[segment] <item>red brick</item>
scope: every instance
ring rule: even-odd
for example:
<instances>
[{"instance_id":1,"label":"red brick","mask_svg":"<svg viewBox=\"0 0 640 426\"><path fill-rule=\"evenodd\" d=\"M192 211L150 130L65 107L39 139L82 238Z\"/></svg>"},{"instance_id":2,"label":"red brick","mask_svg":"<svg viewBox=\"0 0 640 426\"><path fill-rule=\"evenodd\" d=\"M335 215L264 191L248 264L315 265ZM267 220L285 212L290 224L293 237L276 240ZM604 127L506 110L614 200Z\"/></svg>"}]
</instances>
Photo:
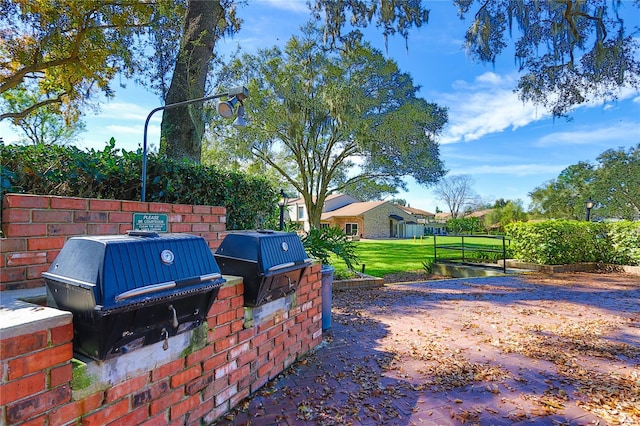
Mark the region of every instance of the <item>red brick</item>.
<instances>
[{"instance_id":1,"label":"red brick","mask_svg":"<svg viewBox=\"0 0 640 426\"><path fill-rule=\"evenodd\" d=\"M211 214L218 215L226 216L226 208L222 206L213 206L211 209Z\"/></svg>"},{"instance_id":2,"label":"red brick","mask_svg":"<svg viewBox=\"0 0 640 426\"><path fill-rule=\"evenodd\" d=\"M147 212L147 203L142 202L126 201L122 201L122 211L133 212Z\"/></svg>"},{"instance_id":3,"label":"red brick","mask_svg":"<svg viewBox=\"0 0 640 426\"><path fill-rule=\"evenodd\" d=\"M214 399L210 398L202 402L194 409L186 413L185 420L185 424L194 424L198 425L202 424L200 420L206 415L210 412L214 410Z\"/></svg>"},{"instance_id":4,"label":"red brick","mask_svg":"<svg viewBox=\"0 0 640 426\"><path fill-rule=\"evenodd\" d=\"M53 222L60 223L68 223L72 221L72 212L63 210L32 210L32 222L37 223L49 223Z\"/></svg>"},{"instance_id":5,"label":"red brick","mask_svg":"<svg viewBox=\"0 0 640 426\"><path fill-rule=\"evenodd\" d=\"M191 224L175 223L170 223L169 226L169 232L176 233L192 232L191 231Z\"/></svg>"},{"instance_id":6,"label":"red brick","mask_svg":"<svg viewBox=\"0 0 640 426\"><path fill-rule=\"evenodd\" d=\"M148 382L148 375L142 375L137 377L130 379L111 387L106 390L105 395L105 402L110 403L126 396L134 393L140 390L146 386Z\"/></svg>"},{"instance_id":7,"label":"red brick","mask_svg":"<svg viewBox=\"0 0 640 426\"><path fill-rule=\"evenodd\" d=\"M64 363L70 361L73 355L73 351L72 342L64 345L58 346L32 353L28 355L13 359L8 362L8 377L10 381L18 378L35 372L44 370L55 365Z\"/></svg>"},{"instance_id":8,"label":"red brick","mask_svg":"<svg viewBox=\"0 0 640 426\"><path fill-rule=\"evenodd\" d=\"M236 316L235 311L226 311L228 312L223 312L219 313L216 317L216 325L219 326L226 323L229 323L235 319L236 319Z\"/></svg>"},{"instance_id":9,"label":"red brick","mask_svg":"<svg viewBox=\"0 0 640 426\"><path fill-rule=\"evenodd\" d=\"M148 410L144 407L133 411L123 417L120 418L109 424L111 425L118 426L133 425L137 425L141 423L147 419L148 415Z\"/></svg>"},{"instance_id":10,"label":"red brick","mask_svg":"<svg viewBox=\"0 0 640 426\"><path fill-rule=\"evenodd\" d=\"M213 347L210 345L208 345L203 348L196 351L190 354L186 358L186 366L189 367L204 360L213 356Z\"/></svg>"},{"instance_id":11,"label":"red brick","mask_svg":"<svg viewBox=\"0 0 640 426\"><path fill-rule=\"evenodd\" d=\"M23 266L18 267L11 267L13 268L3 267L0 271L0 283L14 283L26 280L26 274L27 268Z\"/></svg>"},{"instance_id":12,"label":"red brick","mask_svg":"<svg viewBox=\"0 0 640 426\"><path fill-rule=\"evenodd\" d=\"M150 387L132 395L132 403L133 409L143 405L147 404L163 395L170 389L168 380L155 384Z\"/></svg>"},{"instance_id":13,"label":"red brick","mask_svg":"<svg viewBox=\"0 0 640 426\"><path fill-rule=\"evenodd\" d=\"M69 423L79 418L83 413L81 407L81 402L77 401L71 403L55 407L49 413L49 421L51 425L60 425Z\"/></svg>"},{"instance_id":14,"label":"red brick","mask_svg":"<svg viewBox=\"0 0 640 426\"><path fill-rule=\"evenodd\" d=\"M17 209L13 208L6 210L3 214L3 221L6 221L8 223L27 223L31 222L31 209Z\"/></svg>"},{"instance_id":15,"label":"red brick","mask_svg":"<svg viewBox=\"0 0 640 426\"><path fill-rule=\"evenodd\" d=\"M112 223L132 223L133 219L133 213L113 212L112 211L109 215L109 222Z\"/></svg>"},{"instance_id":16,"label":"red brick","mask_svg":"<svg viewBox=\"0 0 640 426\"><path fill-rule=\"evenodd\" d=\"M215 342L214 344L214 348L215 352L222 352L228 349L237 343L237 337L233 335L226 337Z\"/></svg>"},{"instance_id":17,"label":"red brick","mask_svg":"<svg viewBox=\"0 0 640 426\"><path fill-rule=\"evenodd\" d=\"M18 252L27 250L27 243L28 239L24 238L2 238L0 245L0 253Z\"/></svg>"},{"instance_id":18,"label":"red brick","mask_svg":"<svg viewBox=\"0 0 640 426\"><path fill-rule=\"evenodd\" d=\"M229 373L229 382L230 384L239 383L241 380L246 378L250 376L250 374L251 370L249 365L245 365Z\"/></svg>"},{"instance_id":19,"label":"red brick","mask_svg":"<svg viewBox=\"0 0 640 426\"><path fill-rule=\"evenodd\" d=\"M3 228L6 237L24 237L43 236L47 235L47 224L14 224L10 223Z\"/></svg>"},{"instance_id":20,"label":"red brick","mask_svg":"<svg viewBox=\"0 0 640 426\"><path fill-rule=\"evenodd\" d=\"M6 411L6 419L8 424L19 423L44 412L53 407L69 402L71 398L71 390L69 386L61 386L47 392L41 393L25 399L23 399L7 406Z\"/></svg>"},{"instance_id":21,"label":"red brick","mask_svg":"<svg viewBox=\"0 0 640 426\"><path fill-rule=\"evenodd\" d=\"M54 345L58 345L63 343L72 341L73 337L73 326L71 322L70 323L62 326L55 327L50 330L51 336L51 343Z\"/></svg>"},{"instance_id":22,"label":"red brick","mask_svg":"<svg viewBox=\"0 0 640 426\"><path fill-rule=\"evenodd\" d=\"M170 380L172 389L185 384L195 378L199 377L202 373L202 368L199 364L194 366L172 376Z\"/></svg>"},{"instance_id":23,"label":"red brick","mask_svg":"<svg viewBox=\"0 0 640 426\"><path fill-rule=\"evenodd\" d=\"M27 250L32 251L42 250L57 249L61 249L64 245L67 240L63 237L46 237L42 238L32 238L28 239L27 246Z\"/></svg>"},{"instance_id":24,"label":"red brick","mask_svg":"<svg viewBox=\"0 0 640 426\"><path fill-rule=\"evenodd\" d=\"M8 254L6 258L7 266L23 266L39 264L43 264L47 263L47 256L46 252L26 252L20 253Z\"/></svg>"},{"instance_id":25,"label":"red brick","mask_svg":"<svg viewBox=\"0 0 640 426\"><path fill-rule=\"evenodd\" d=\"M75 211L73 217L73 221L77 223L83 222L86 223L106 223L108 219L108 213L104 212L92 211Z\"/></svg>"},{"instance_id":26,"label":"red brick","mask_svg":"<svg viewBox=\"0 0 640 426\"><path fill-rule=\"evenodd\" d=\"M154 417L153 417L146 421L140 424L139 426L166 426L168 423L168 418L167 413L161 413Z\"/></svg>"},{"instance_id":27,"label":"red brick","mask_svg":"<svg viewBox=\"0 0 640 426\"><path fill-rule=\"evenodd\" d=\"M210 206L198 205L194 205L192 209L193 211L193 213L197 214L210 215L211 213L211 208Z\"/></svg>"},{"instance_id":28,"label":"red brick","mask_svg":"<svg viewBox=\"0 0 640 426\"><path fill-rule=\"evenodd\" d=\"M121 224L119 227L119 233L120 235L124 235L128 233L127 232L133 229L133 227L131 223L127 223L129 224Z\"/></svg>"},{"instance_id":29,"label":"red brick","mask_svg":"<svg viewBox=\"0 0 640 426\"><path fill-rule=\"evenodd\" d=\"M219 327L212 328L214 329L208 333L208 342L211 343L226 337L230 335L231 333L231 328L230 324L226 324Z\"/></svg>"},{"instance_id":30,"label":"red brick","mask_svg":"<svg viewBox=\"0 0 640 426\"><path fill-rule=\"evenodd\" d=\"M73 369L71 363L53 368L50 371L49 387L52 388L71 382L73 373Z\"/></svg>"},{"instance_id":31,"label":"red brick","mask_svg":"<svg viewBox=\"0 0 640 426\"><path fill-rule=\"evenodd\" d=\"M121 207L120 201L116 200L108 200L91 199L89 202L89 210L94 211L119 211Z\"/></svg>"},{"instance_id":32,"label":"red brick","mask_svg":"<svg viewBox=\"0 0 640 426\"><path fill-rule=\"evenodd\" d=\"M49 207L49 203L50 197L45 196L22 194L5 194L4 198L6 207L15 208L45 208Z\"/></svg>"},{"instance_id":33,"label":"red brick","mask_svg":"<svg viewBox=\"0 0 640 426\"><path fill-rule=\"evenodd\" d=\"M192 226L191 232L195 233L200 232L205 232L209 230L209 226L206 224L194 223Z\"/></svg>"},{"instance_id":34,"label":"red brick","mask_svg":"<svg viewBox=\"0 0 640 426\"><path fill-rule=\"evenodd\" d=\"M124 416L129 412L129 401L125 399L113 404L104 406L99 410L94 413L87 416L82 419L82 426L103 426Z\"/></svg>"},{"instance_id":35,"label":"red brick","mask_svg":"<svg viewBox=\"0 0 640 426\"><path fill-rule=\"evenodd\" d=\"M47 254L47 260L49 264L53 263L55 260L55 259L59 253L59 251L54 250L52 251L48 251Z\"/></svg>"},{"instance_id":36,"label":"red brick","mask_svg":"<svg viewBox=\"0 0 640 426\"><path fill-rule=\"evenodd\" d=\"M159 398L151 402L150 409L150 414L154 415L172 406L182 400L184 396L184 389L180 388L170 392Z\"/></svg>"},{"instance_id":37,"label":"red brick","mask_svg":"<svg viewBox=\"0 0 640 426\"><path fill-rule=\"evenodd\" d=\"M152 372L152 382L156 382L162 379L167 378L172 375L182 370L184 366L184 360L185 359L181 358L177 360L167 364L162 365Z\"/></svg>"},{"instance_id":38,"label":"red brick","mask_svg":"<svg viewBox=\"0 0 640 426\"><path fill-rule=\"evenodd\" d=\"M171 211L171 204L165 203L150 203L148 204L149 212L160 213L170 213Z\"/></svg>"},{"instance_id":39,"label":"red brick","mask_svg":"<svg viewBox=\"0 0 640 426\"><path fill-rule=\"evenodd\" d=\"M97 409L102 406L104 401L105 395L103 391L99 391L86 397L79 401L81 408L82 414L91 412Z\"/></svg>"},{"instance_id":40,"label":"red brick","mask_svg":"<svg viewBox=\"0 0 640 426\"><path fill-rule=\"evenodd\" d=\"M85 224L50 224L46 226L48 235L52 236L56 236L60 235L65 236L70 236L85 235Z\"/></svg>"},{"instance_id":41,"label":"red brick","mask_svg":"<svg viewBox=\"0 0 640 426\"><path fill-rule=\"evenodd\" d=\"M88 210L88 200L83 198L63 197L51 197L50 203L52 209L80 210Z\"/></svg>"},{"instance_id":42,"label":"red brick","mask_svg":"<svg viewBox=\"0 0 640 426\"><path fill-rule=\"evenodd\" d=\"M119 230L119 224L108 224L87 224L87 235L111 235L118 234Z\"/></svg>"},{"instance_id":43,"label":"red brick","mask_svg":"<svg viewBox=\"0 0 640 426\"><path fill-rule=\"evenodd\" d=\"M181 204L173 204L172 207L172 211L175 213L190 213L193 211L193 207L191 205Z\"/></svg>"},{"instance_id":44,"label":"red brick","mask_svg":"<svg viewBox=\"0 0 640 426\"><path fill-rule=\"evenodd\" d=\"M172 214L168 216L168 222L171 223L182 223L183 221L183 216L179 214Z\"/></svg>"},{"instance_id":45,"label":"red brick","mask_svg":"<svg viewBox=\"0 0 640 426\"><path fill-rule=\"evenodd\" d=\"M220 353L211 358L208 359L203 362L203 370L206 374L206 372L213 371L218 368L225 364L227 360L226 353Z\"/></svg>"},{"instance_id":46,"label":"red brick","mask_svg":"<svg viewBox=\"0 0 640 426\"><path fill-rule=\"evenodd\" d=\"M200 398L199 394L188 397L187 399L186 399L174 405L170 409L170 417L172 420L180 417L199 406L200 402Z\"/></svg>"},{"instance_id":47,"label":"red brick","mask_svg":"<svg viewBox=\"0 0 640 426\"><path fill-rule=\"evenodd\" d=\"M258 349L254 348L249 351L245 353L238 357L237 361L239 366L248 365L254 362L257 358L257 350Z\"/></svg>"},{"instance_id":48,"label":"red brick","mask_svg":"<svg viewBox=\"0 0 640 426\"><path fill-rule=\"evenodd\" d=\"M234 359L233 361L223 365L215 370L215 379L218 380L222 379L223 377L227 376L233 371L237 369L237 363Z\"/></svg>"},{"instance_id":49,"label":"red brick","mask_svg":"<svg viewBox=\"0 0 640 426\"><path fill-rule=\"evenodd\" d=\"M38 417L30 419L26 421L20 423L21 426L45 426L47 421L47 416L48 415L44 414Z\"/></svg>"},{"instance_id":50,"label":"red brick","mask_svg":"<svg viewBox=\"0 0 640 426\"><path fill-rule=\"evenodd\" d=\"M43 330L11 338L0 340L0 359L6 359L11 358L30 352L45 348L48 344L47 330Z\"/></svg>"},{"instance_id":51,"label":"red brick","mask_svg":"<svg viewBox=\"0 0 640 426\"><path fill-rule=\"evenodd\" d=\"M34 394L44 391L46 388L46 375L42 372L21 378L17 380L0 385L0 406L4 406L10 403Z\"/></svg>"},{"instance_id":52,"label":"red brick","mask_svg":"<svg viewBox=\"0 0 640 426\"><path fill-rule=\"evenodd\" d=\"M189 382L185 387L185 393L188 395L193 395L195 394L209 385L213 382L214 378L213 374L208 374L210 375L201 376Z\"/></svg>"}]
</instances>

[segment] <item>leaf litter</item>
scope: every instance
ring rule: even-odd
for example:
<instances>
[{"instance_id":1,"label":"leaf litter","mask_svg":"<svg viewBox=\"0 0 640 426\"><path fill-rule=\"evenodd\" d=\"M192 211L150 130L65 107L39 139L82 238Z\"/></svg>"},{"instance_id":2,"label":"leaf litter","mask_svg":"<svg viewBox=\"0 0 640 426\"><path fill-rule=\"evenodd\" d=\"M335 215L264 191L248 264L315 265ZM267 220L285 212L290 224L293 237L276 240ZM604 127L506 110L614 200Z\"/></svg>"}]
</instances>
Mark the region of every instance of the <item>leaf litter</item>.
<instances>
[{"instance_id":1,"label":"leaf litter","mask_svg":"<svg viewBox=\"0 0 640 426\"><path fill-rule=\"evenodd\" d=\"M552 275L534 274L520 278L510 288L502 282L482 284L461 280L428 282L417 285L408 284L388 285L378 290L351 290L333 293L333 329L323 335L323 346L295 364L218 422L222 424L263 424L268 414L279 424L355 425L362 424L394 425L435 424L445 416L456 424L515 423L545 417L553 424L569 424L572 420L564 414L581 408L587 415L579 423L623 425L640 424L640 308L640 279L623 274L598 274L573 273ZM303 386L311 368L314 385ZM268 413L277 407L292 406L296 409ZM332 351L334 356L328 356L322 351Z\"/></svg>"}]
</instances>

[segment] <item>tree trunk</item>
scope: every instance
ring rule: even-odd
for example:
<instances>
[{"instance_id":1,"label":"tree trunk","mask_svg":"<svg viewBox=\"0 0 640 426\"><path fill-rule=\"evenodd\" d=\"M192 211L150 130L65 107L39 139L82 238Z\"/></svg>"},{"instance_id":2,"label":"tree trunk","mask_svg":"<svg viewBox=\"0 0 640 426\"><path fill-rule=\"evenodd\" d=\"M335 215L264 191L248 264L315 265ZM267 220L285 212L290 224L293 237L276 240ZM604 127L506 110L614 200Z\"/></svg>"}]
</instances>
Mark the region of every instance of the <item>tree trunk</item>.
<instances>
[{"instance_id":1,"label":"tree trunk","mask_svg":"<svg viewBox=\"0 0 640 426\"><path fill-rule=\"evenodd\" d=\"M180 48L171 82L165 101L165 105L205 96L205 85L210 62L212 58L215 41L216 25L224 16L224 11L219 1L189 0L187 6L183 33ZM202 105L197 103L187 106L164 110L161 127L161 140L160 145L161 151L169 157L178 160L187 159L199 163L201 159L202 138L204 131L204 121L202 115Z\"/></svg>"}]
</instances>

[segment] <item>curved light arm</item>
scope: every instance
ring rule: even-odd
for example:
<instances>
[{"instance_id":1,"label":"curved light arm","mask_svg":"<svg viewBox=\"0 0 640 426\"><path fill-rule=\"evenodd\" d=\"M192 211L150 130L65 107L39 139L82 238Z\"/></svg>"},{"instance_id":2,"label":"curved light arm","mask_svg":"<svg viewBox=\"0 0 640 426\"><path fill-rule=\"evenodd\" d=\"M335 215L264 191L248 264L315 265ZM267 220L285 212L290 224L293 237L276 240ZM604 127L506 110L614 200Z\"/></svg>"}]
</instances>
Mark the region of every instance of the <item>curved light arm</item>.
<instances>
[{"instance_id":1,"label":"curved light arm","mask_svg":"<svg viewBox=\"0 0 640 426\"><path fill-rule=\"evenodd\" d=\"M147 137L148 125L153 114L159 111L211 100L218 98L236 96L240 100L245 99L248 95L248 90L243 86L239 86L231 89L227 92L208 96L184 101L179 102L158 107L152 110L147 116L144 127L143 144L142 175L141 201L146 202L147 154Z\"/></svg>"}]
</instances>

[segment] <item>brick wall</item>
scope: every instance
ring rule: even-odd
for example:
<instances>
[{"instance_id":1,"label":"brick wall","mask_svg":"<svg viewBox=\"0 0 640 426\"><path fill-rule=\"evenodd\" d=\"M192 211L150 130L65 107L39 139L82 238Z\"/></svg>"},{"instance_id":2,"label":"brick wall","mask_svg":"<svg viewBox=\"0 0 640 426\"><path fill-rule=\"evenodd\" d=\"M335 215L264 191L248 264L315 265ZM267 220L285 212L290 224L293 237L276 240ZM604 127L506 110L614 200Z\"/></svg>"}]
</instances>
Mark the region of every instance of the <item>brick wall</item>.
<instances>
[{"instance_id":1,"label":"brick wall","mask_svg":"<svg viewBox=\"0 0 640 426\"><path fill-rule=\"evenodd\" d=\"M403 217L407 221L414 220L412 217L397 207L389 203L385 203L372 209L365 214L363 227L364 229L362 233L364 238L390 238L390 220L389 215L393 214ZM396 221L393 221L395 228Z\"/></svg>"},{"instance_id":2,"label":"brick wall","mask_svg":"<svg viewBox=\"0 0 640 426\"><path fill-rule=\"evenodd\" d=\"M321 342L321 283L320 264L315 264L304 274L297 291L297 304L255 326L245 327L243 301L243 283L239 280L231 281L222 288L207 317L207 338L204 347L147 371L87 392L72 388L72 326L69 318L67 324L35 330L29 329L22 335L1 336L0 345L0 424L83 425L197 425L210 423L224 414Z\"/></svg>"},{"instance_id":3,"label":"brick wall","mask_svg":"<svg viewBox=\"0 0 640 426\"><path fill-rule=\"evenodd\" d=\"M19 194L7 194L3 197L2 208L2 237L0 241L0 290L9 290L40 287L45 285L40 275L47 270L68 238L77 235L100 235L123 234L132 229L133 213L160 213L167 214L169 232L184 232L200 235L207 240L211 249L218 247L226 229L226 211L225 207L199 206L114 200L107 200Z\"/></svg>"}]
</instances>

